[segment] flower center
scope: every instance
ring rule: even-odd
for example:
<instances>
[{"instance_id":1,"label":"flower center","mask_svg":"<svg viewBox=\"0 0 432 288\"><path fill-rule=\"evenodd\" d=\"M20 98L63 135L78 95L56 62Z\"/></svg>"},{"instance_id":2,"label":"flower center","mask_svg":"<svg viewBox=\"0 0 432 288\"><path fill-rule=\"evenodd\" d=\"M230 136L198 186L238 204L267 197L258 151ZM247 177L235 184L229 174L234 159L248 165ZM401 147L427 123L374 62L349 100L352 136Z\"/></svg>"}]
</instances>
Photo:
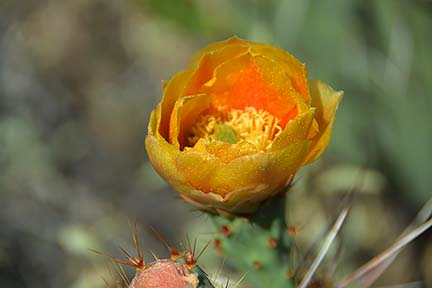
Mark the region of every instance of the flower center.
<instances>
[{"instance_id":1,"label":"flower center","mask_svg":"<svg viewBox=\"0 0 432 288\"><path fill-rule=\"evenodd\" d=\"M282 131L280 124L281 120L268 112L263 110L257 110L253 107L247 107L243 110L239 109L228 109L223 107L218 109L216 113L208 114L204 114L200 116L190 130L191 134L188 138L188 146L193 147L201 138L208 142L219 141L227 142L233 144L239 143L245 141L255 145L258 151L265 151L269 149L273 141Z\"/></svg>"}]
</instances>

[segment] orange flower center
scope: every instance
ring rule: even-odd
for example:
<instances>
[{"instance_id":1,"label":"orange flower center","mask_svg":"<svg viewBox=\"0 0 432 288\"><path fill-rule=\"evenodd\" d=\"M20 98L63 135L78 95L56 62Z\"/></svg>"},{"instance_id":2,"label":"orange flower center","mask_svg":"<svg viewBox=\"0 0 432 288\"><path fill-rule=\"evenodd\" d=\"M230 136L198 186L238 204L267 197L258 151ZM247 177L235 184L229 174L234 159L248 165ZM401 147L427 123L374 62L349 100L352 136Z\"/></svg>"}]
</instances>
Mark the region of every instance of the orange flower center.
<instances>
[{"instance_id":1,"label":"orange flower center","mask_svg":"<svg viewBox=\"0 0 432 288\"><path fill-rule=\"evenodd\" d=\"M220 108L214 113L201 115L191 128L190 135L187 140L188 146L193 147L201 138L209 143L216 141L220 141L235 144L243 142L247 142L254 145L258 151L266 151L270 148L273 141L282 131L280 119L266 111L257 109L249 106L243 110L239 109L228 109L224 107Z\"/></svg>"}]
</instances>

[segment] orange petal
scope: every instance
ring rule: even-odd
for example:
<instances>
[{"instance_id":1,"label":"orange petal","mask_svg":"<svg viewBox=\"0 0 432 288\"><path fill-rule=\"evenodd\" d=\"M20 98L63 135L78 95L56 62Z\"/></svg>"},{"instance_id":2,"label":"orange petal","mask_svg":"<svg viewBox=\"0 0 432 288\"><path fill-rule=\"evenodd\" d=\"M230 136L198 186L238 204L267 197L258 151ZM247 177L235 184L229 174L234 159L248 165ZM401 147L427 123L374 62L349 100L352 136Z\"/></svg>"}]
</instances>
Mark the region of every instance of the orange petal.
<instances>
[{"instance_id":1,"label":"orange petal","mask_svg":"<svg viewBox=\"0 0 432 288\"><path fill-rule=\"evenodd\" d=\"M288 121L294 118L299 113L306 111L309 105L299 93L293 87L293 83L288 76L282 65L268 57L261 55L254 56L254 61L258 67L261 77L265 83L277 92L274 98L268 98L266 105L266 110L281 119L281 124L283 128ZM287 107L282 105L287 105L288 103L292 104ZM291 108L293 104L295 108Z\"/></svg>"},{"instance_id":2,"label":"orange petal","mask_svg":"<svg viewBox=\"0 0 432 288\"><path fill-rule=\"evenodd\" d=\"M213 76L213 72L216 67L222 63L228 60L236 57L247 52L248 46L230 45L228 46L218 47L218 49L211 50L204 53L200 53L200 57L197 61L197 68L195 68L192 76L190 80L181 95L190 95L197 94L198 89L205 83L210 80Z\"/></svg>"},{"instance_id":3,"label":"orange petal","mask_svg":"<svg viewBox=\"0 0 432 288\"><path fill-rule=\"evenodd\" d=\"M281 119L284 124L297 115L297 101L300 100L296 96L284 71L279 67L270 61L262 57L258 56L254 58L251 54L246 53L222 63L215 70L212 79L202 86L202 88L198 91L210 94L213 100L213 105L217 107L227 106L236 109L243 109L250 106L267 111Z\"/></svg>"},{"instance_id":4,"label":"orange petal","mask_svg":"<svg viewBox=\"0 0 432 288\"><path fill-rule=\"evenodd\" d=\"M278 63L283 66L289 78L291 79L292 85L304 98L308 102L310 102L310 98L307 84L307 73L305 65L300 62L293 56L289 53L279 48L268 45L257 43L252 42L252 49L253 53L259 54L274 59Z\"/></svg>"}]
</instances>

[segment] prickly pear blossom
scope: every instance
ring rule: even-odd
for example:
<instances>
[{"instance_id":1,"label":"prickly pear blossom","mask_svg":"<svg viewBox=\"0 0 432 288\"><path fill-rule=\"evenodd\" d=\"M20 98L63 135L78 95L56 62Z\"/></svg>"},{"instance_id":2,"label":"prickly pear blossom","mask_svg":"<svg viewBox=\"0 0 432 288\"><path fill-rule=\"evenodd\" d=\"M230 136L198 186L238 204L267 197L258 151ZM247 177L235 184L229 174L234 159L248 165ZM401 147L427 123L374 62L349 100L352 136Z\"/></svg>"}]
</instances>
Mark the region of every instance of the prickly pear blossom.
<instances>
[{"instance_id":1,"label":"prickly pear blossom","mask_svg":"<svg viewBox=\"0 0 432 288\"><path fill-rule=\"evenodd\" d=\"M328 145L337 107L342 97L342 92L337 92L323 82L308 79L305 66L290 54L278 48L233 37L224 41L214 43L197 53L192 59L188 68L178 73L164 85L162 100L151 114L146 141L146 147L150 160L157 172L177 190L182 198L202 209L210 212L236 214L254 212L261 202L278 193L301 167L319 157Z\"/></svg>"}]
</instances>

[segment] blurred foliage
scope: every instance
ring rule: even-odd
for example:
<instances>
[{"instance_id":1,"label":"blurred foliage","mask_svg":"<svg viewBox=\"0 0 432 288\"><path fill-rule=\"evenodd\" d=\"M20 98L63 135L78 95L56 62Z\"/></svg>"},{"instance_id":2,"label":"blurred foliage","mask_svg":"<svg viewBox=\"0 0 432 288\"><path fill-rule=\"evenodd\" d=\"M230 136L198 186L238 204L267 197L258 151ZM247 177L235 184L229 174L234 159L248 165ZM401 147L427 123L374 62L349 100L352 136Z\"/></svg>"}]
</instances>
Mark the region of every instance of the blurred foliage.
<instances>
[{"instance_id":1,"label":"blurred foliage","mask_svg":"<svg viewBox=\"0 0 432 288\"><path fill-rule=\"evenodd\" d=\"M135 0L131 1L99 0L24 0L18 1L0 0L0 228L0 287L104 287L99 276L105 272L104 259L86 250L92 247L118 255L115 247L121 245L132 251L127 228L128 218L137 219L145 227L154 226L172 243L180 243L186 228L193 224L199 236L206 221L176 197L148 164L143 145L148 116L160 97L160 82L184 67L193 52L210 42L233 35L274 44L290 51L306 64L312 78L323 79L334 87L345 91L345 97L339 109L332 143L327 154L298 180L298 192L293 194L291 217L300 223L299 250L304 249L320 236L334 215L341 196L350 185L364 185L346 232L343 275L389 245L426 199L431 196L432 146L432 39L429 35L432 24L432 2L424 0L335 0L331 1L221 0ZM431 287L432 248L430 234L422 237L385 275L381 282L390 284L425 279ZM142 235L147 248L163 254L163 248L146 229ZM216 271L218 263L209 251L206 256L210 272Z\"/></svg>"},{"instance_id":2,"label":"blurred foliage","mask_svg":"<svg viewBox=\"0 0 432 288\"><path fill-rule=\"evenodd\" d=\"M206 19L202 17L197 8L192 1L188 0L171 1L169 0L151 0L147 1L141 1L144 6L148 6L156 13L160 16L164 18L180 24L185 28L193 32L197 32L204 33L207 29Z\"/></svg>"}]
</instances>

